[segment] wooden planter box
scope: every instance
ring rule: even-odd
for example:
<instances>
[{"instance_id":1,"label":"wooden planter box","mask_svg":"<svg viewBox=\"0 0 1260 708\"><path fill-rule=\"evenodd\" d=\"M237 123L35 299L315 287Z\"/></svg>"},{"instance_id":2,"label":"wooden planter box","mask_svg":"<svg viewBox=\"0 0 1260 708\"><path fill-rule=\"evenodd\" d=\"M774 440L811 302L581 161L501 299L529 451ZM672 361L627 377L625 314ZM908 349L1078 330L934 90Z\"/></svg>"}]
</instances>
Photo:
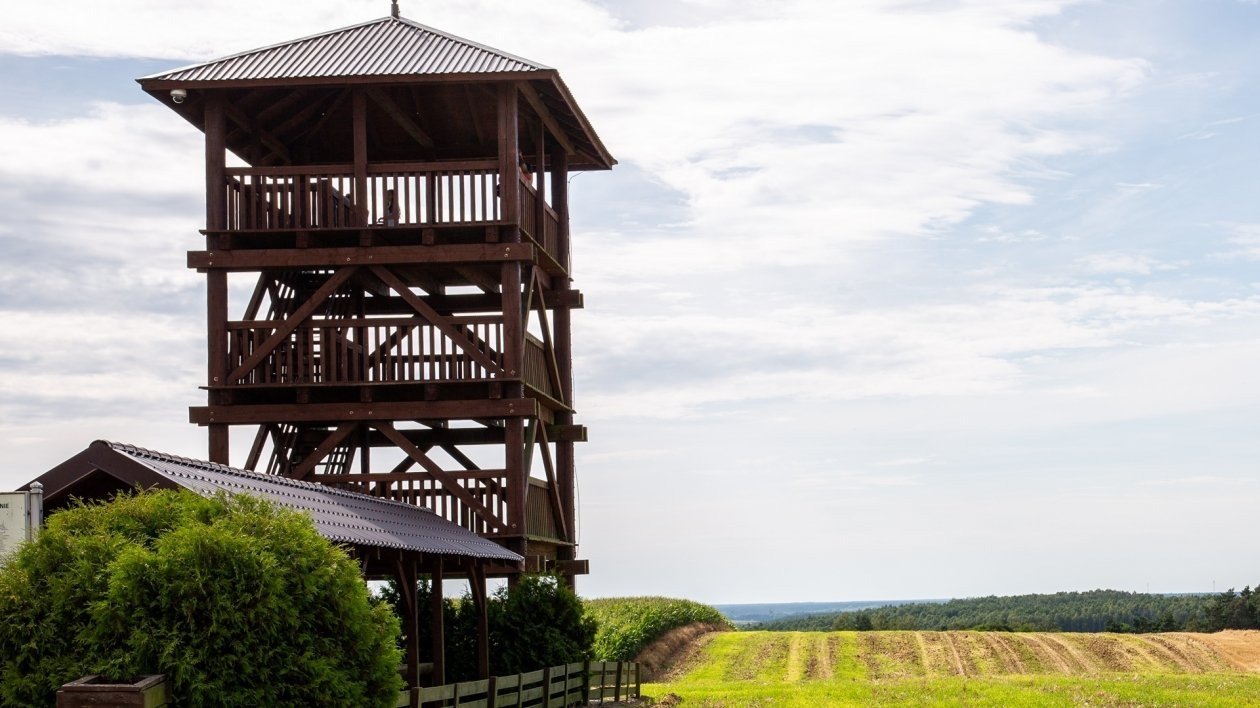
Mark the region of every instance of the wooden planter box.
<instances>
[{"instance_id":1,"label":"wooden planter box","mask_svg":"<svg viewBox=\"0 0 1260 708\"><path fill-rule=\"evenodd\" d=\"M65 684L57 691L57 708L77 708L82 707L105 708L163 708L169 704L168 684L164 675L155 675L142 677L133 683L112 683L98 675L90 675Z\"/></svg>"}]
</instances>

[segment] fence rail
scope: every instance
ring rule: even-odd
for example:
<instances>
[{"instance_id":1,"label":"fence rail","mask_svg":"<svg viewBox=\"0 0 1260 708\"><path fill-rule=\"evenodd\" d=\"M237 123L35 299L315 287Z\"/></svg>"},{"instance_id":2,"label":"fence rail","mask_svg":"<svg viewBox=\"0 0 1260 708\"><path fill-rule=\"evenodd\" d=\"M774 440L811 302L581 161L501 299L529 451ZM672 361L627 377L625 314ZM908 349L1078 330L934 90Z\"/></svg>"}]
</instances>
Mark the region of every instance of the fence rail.
<instances>
[{"instance_id":1,"label":"fence rail","mask_svg":"<svg viewBox=\"0 0 1260 708\"><path fill-rule=\"evenodd\" d=\"M354 384L361 383L468 381L488 380L502 375L503 325L500 317L488 316L450 317L449 322L456 328L457 338L421 318L313 319L302 324L277 343L270 339L283 322L266 320L228 322L228 371L253 363L232 385L317 384Z\"/></svg>"},{"instance_id":2,"label":"fence rail","mask_svg":"<svg viewBox=\"0 0 1260 708\"><path fill-rule=\"evenodd\" d=\"M501 708L509 706L521 708L562 708L610 699L615 701L639 696L641 681L639 665L633 662L583 662L554 667L527 673L434 687L415 688L400 693L395 708Z\"/></svg>"}]
</instances>

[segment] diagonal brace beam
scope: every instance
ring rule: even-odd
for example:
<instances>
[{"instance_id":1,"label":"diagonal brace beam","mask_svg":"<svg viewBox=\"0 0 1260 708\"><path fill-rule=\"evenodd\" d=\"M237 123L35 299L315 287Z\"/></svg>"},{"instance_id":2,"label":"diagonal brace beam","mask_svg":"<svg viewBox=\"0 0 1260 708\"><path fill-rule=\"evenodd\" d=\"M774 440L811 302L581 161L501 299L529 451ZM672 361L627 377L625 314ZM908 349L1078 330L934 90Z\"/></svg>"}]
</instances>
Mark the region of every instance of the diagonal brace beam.
<instances>
[{"instance_id":1,"label":"diagonal brace beam","mask_svg":"<svg viewBox=\"0 0 1260 708\"><path fill-rule=\"evenodd\" d=\"M459 484L457 479L444 470L389 422L380 422L373 425L400 449L419 464L450 493L483 518L490 527L493 533L502 529L503 524L496 514L486 507Z\"/></svg>"},{"instance_id":2,"label":"diagonal brace beam","mask_svg":"<svg viewBox=\"0 0 1260 708\"><path fill-rule=\"evenodd\" d=\"M490 372L502 375L503 369L500 364L479 348L469 339L465 330L452 324L421 298L415 294L389 270L381 266L370 266L371 272L399 294L412 308L449 338L475 361Z\"/></svg>"},{"instance_id":3,"label":"diagonal brace beam","mask_svg":"<svg viewBox=\"0 0 1260 708\"><path fill-rule=\"evenodd\" d=\"M260 363L285 340L291 333L348 280L359 267L349 266L340 269L329 278L309 299L281 324L271 336L249 357L228 376L228 381L236 381L242 378Z\"/></svg>"}]
</instances>

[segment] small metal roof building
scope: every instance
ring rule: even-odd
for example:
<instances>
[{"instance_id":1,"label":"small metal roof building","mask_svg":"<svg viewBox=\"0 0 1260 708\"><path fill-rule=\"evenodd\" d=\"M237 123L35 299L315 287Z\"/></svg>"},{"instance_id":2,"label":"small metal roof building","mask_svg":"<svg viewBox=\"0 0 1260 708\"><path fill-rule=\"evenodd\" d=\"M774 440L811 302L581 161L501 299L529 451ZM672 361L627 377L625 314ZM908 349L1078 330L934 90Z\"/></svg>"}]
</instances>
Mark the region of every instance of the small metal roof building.
<instances>
[{"instance_id":1,"label":"small metal roof building","mask_svg":"<svg viewBox=\"0 0 1260 708\"><path fill-rule=\"evenodd\" d=\"M517 563L522 557L445 519L422 507L337 489L325 485L246 471L209 462L180 457L120 443L98 440L83 451L34 480L44 484L44 504L49 510L66 506L72 498L104 499L120 491L137 488L184 488L208 496L219 492L251 494L262 497L282 507L309 513L319 533L332 541L363 551L380 549Z\"/></svg>"},{"instance_id":2,"label":"small metal roof building","mask_svg":"<svg viewBox=\"0 0 1260 708\"><path fill-rule=\"evenodd\" d=\"M418 615L412 591L420 574L432 577L431 608L441 616L441 578L466 577L473 586L478 615L478 653L485 654L489 647L485 618L485 579L487 566L522 564L523 557L447 520L422 507L333 488L326 485L255 473L214 463L166 454L120 443L100 440L27 484L24 489L37 482L43 485L45 510L53 511L79 500L106 500L122 491L139 488L186 489L209 496L220 492L257 495L285 508L309 513L319 534L352 550L368 578L394 577L404 597L403 629L407 639L407 665L412 679L419 675ZM433 675L442 684L443 671L443 630L439 623L433 636Z\"/></svg>"}]
</instances>

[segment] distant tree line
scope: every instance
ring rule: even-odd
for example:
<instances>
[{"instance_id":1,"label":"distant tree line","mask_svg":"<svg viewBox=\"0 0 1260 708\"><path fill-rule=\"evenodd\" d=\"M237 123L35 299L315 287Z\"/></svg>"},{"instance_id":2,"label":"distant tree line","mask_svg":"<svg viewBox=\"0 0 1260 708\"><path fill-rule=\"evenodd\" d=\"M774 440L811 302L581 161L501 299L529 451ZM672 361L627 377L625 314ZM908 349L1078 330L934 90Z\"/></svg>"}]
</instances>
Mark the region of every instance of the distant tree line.
<instances>
[{"instance_id":1,"label":"distant tree line","mask_svg":"<svg viewBox=\"0 0 1260 708\"><path fill-rule=\"evenodd\" d=\"M915 603L847 612L793 616L757 625L756 629L789 631L878 630L954 630L1107 632L1219 631L1225 629L1260 629L1260 589L1254 591L1248 586L1238 593L1232 589L1220 594L1157 595L1109 590L958 599L942 603Z\"/></svg>"}]
</instances>

